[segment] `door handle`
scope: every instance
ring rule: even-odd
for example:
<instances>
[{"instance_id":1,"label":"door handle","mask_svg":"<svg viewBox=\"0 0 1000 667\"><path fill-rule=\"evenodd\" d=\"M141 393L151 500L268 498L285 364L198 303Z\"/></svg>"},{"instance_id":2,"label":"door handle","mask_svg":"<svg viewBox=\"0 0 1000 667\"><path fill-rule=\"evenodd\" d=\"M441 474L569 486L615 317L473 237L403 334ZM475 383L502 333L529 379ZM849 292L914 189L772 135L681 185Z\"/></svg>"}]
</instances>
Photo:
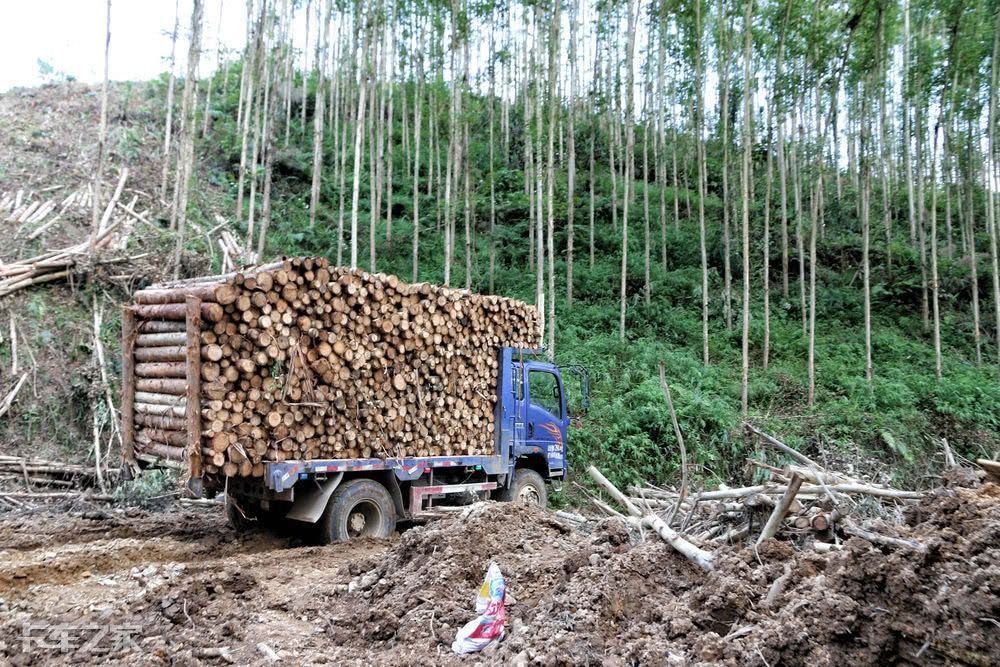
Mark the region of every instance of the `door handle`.
<instances>
[{"instance_id":1,"label":"door handle","mask_svg":"<svg viewBox=\"0 0 1000 667\"><path fill-rule=\"evenodd\" d=\"M533 438L534 436L534 424L532 423L528 423L527 428L527 437L529 438Z\"/></svg>"}]
</instances>

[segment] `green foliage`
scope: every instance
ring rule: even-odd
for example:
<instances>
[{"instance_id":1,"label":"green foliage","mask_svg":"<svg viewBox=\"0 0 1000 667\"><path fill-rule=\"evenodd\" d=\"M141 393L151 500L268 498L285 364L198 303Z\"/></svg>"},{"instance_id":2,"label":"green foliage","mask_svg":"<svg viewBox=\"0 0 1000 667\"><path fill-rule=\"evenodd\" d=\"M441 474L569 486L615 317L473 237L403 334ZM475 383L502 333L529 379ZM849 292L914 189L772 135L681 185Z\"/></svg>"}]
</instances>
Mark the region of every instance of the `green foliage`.
<instances>
[{"instance_id":1,"label":"green foliage","mask_svg":"<svg viewBox=\"0 0 1000 667\"><path fill-rule=\"evenodd\" d=\"M565 304L567 178L565 170L557 171L555 210L557 362L587 365L591 374L592 404L587 416L575 415L568 451L573 468L596 463L616 482L676 479L680 453L659 382L658 365L664 363L695 476L730 479L749 474L745 462L756 446L740 431L740 331L725 329L722 301L722 142L715 136L707 143L706 250L708 256L711 365L702 364L702 291L697 192L638 181L631 209L625 341L618 338L623 183L613 197L605 121L581 113L576 126L577 170L573 306ZM860 267L861 228L856 212L857 194L848 182L841 197L827 195L826 234L819 245L816 348L817 394L815 406L807 407L806 338L800 315L798 258L793 244L789 295L781 295L778 218L772 213L770 356L767 370L762 367L764 336L759 269L752 276L750 416L805 452L820 448L892 464L904 475L916 475L943 434L961 454L969 454L1000 442L1000 387L990 371L973 365L967 311L970 291L967 266L943 257L939 271L943 293L945 374L939 382L933 375L933 346L921 319L922 288L920 258L907 241L903 224L889 246L880 231L872 236L874 380L865 380ZM530 201L525 189L523 108L520 98L512 104L510 153L503 156L498 132L493 168L495 231L490 239L488 101L471 93L463 103L470 126L473 226L471 289L488 291L491 244L495 251L494 292L533 302L536 277L528 253ZM316 226L310 229L308 203L312 164L311 116L303 128L294 112L289 147L278 149L266 256L309 254L338 257L338 224L344 224L340 250L348 262L351 180L349 171L344 190L330 175L336 144L330 132L324 141L325 169ZM426 132L422 140L419 184L403 154L401 126L396 123L392 243L386 241L385 211L371 212L367 144L361 168L358 256L367 269L369 223L376 214L377 270L411 279L414 187L420 210L419 280L442 281L444 201L426 190L431 158ZM816 67L833 59L848 30L840 7L791 3L786 59L803 58ZM231 68L229 91L217 80L212 142L213 178L227 198L233 198L242 137L236 124L239 66ZM651 215L651 304L643 302L643 187L648 187ZM442 120L447 114L449 89L432 75L423 87L422 120L426 125L433 105ZM871 40L879 25L867 14L857 28L866 45L850 63L850 76L864 76L863 61L882 52ZM704 39L693 36L691 8L683 7L676 49L707 51ZM775 6L762 39L771 50L785 21L784 5ZM915 46L915 75L938 48L925 39ZM758 226L763 211L764 167L759 164L753 215ZM466 284L462 238L452 268L452 285ZM803 72L788 68L781 88L804 86ZM447 124L441 120L434 142L442 157L447 143ZM594 187L593 266L589 260L591 179ZM660 194L665 198L665 263L661 257ZM900 217L908 201L896 188L889 203ZM459 195L456 220L461 238L465 211ZM588 168L591 137L596 138L594 176ZM980 264L980 290L987 290L989 266ZM407 82L394 92L411 100L415 87ZM759 225L753 236L755 258L763 253ZM687 138L678 136L678 154L690 149ZM310 81L306 105L311 113L314 82ZM680 219L674 222L673 198L678 197ZM887 22L898 8L885 8ZM703 27L716 17L700 16ZM754 160L767 160L763 148ZM191 238L192 250L204 240ZM737 293L742 276L733 276ZM435 159L436 173L446 163ZM880 191L872 199L881 207Z\"/></svg>"}]
</instances>

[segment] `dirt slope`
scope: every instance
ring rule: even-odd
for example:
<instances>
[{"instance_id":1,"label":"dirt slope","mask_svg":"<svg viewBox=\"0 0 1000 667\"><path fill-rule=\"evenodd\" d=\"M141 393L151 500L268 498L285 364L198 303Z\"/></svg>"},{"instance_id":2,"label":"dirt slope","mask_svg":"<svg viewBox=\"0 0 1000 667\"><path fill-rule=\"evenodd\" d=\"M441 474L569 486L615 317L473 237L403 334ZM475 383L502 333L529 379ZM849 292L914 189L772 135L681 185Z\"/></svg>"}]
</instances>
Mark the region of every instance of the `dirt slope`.
<instances>
[{"instance_id":1,"label":"dirt slope","mask_svg":"<svg viewBox=\"0 0 1000 667\"><path fill-rule=\"evenodd\" d=\"M724 547L717 572L705 576L657 539L634 544L621 524L609 520L572 531L543 512L502 504L480 504L467 516L413 528L393 539L321 547L303 546L293 538L257 534L240 538L223 525L221 509L175 510L154 515L136 511L12 514L0 518L1 654L17 665L33 662L21 649L24 622L104 622L133 627L136 646L98 655L105 660L130 664L224 664L203 650L227 646L238 664L268 663L257 644L261 641L293 664L542 664L661 665L665 664L796 665L936 664L985 665L1000 663L1000 487L988 484L975 489L941 490L908 513L903 533L928 545L927 554L893 552L853 538L842 551L823 556L774 540L759 549ZM507 640L473 659L453 656L449 649L455 630L470 618L473 595L490 560L498 562L509 582ZM35 653L45 663L70 664L99 657L77 651ZM761 602L787 566L790 577L771 607Z\"/></svg>"}]
</instances>

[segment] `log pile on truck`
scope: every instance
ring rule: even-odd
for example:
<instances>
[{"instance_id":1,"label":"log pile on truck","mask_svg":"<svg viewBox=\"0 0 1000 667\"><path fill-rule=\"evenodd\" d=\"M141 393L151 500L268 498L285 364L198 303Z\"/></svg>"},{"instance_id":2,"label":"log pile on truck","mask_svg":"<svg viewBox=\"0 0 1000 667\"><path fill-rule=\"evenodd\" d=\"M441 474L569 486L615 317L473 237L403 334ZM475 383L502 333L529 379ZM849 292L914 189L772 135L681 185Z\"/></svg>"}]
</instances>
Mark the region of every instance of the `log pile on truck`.
<instances>
[{"instance_id":1,"label":"log pile on truck","mask_svg":"<svg viewBox=\"0 0 1000 667\"><path fill-rule=\"evenodd\" d=\"M393 276L334 267L325 258L294 258L236 273L164 283L139 290L124 311L123 426L126 464L143 457L178 461L195 476L263 476L265 463L290 460L472 455L492 453L498 367L497 351L500 347L537 348L539 326L537 308L511 299L422 283L410 285Z\"/></svg>"}]
</instances>

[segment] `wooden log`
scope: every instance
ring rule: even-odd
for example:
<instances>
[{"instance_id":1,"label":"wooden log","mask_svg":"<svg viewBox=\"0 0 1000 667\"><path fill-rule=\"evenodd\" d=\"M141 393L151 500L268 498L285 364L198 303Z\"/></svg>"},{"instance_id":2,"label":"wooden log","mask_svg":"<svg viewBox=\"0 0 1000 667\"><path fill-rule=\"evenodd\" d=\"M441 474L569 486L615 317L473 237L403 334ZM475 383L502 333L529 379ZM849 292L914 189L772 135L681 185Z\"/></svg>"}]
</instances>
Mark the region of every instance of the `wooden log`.
<instances>
[{"instance_id":1,"label":"wooden log","mask_svg":"<svg viewBox=\"0 0 1000 667\"><path fill-rule=\"evenodd\" d=\"M135 423L134 416L134 404L136 389L133 349L137 334L136 329L136 320L134 312L129 307L122 307L122 351L121 412L122 426L121 430L122 440L122 458L125 465L130 467L135 465L134 446Z\"/></svg>"},{"instance_id":2,"label":"wooden log","mask_svg":"<svg viewBox=\"0 0 1000 667\"><path fill-rule=\"evenodd\" d=\"M924 497L924 492L898 490L896 489L880 487L859 483L850 483L832 485L828 487L831 491L849 494L858 494L902 500L918 500ZM823 491L822 487L814 486L809 487L803 487L803 491L807 491L810 493L820 493Z\"/></svg>"},{"instance_id":3,"label":"wooden log","mask_svg":"<svg viewBox=\"0 0 1000 667\"><path fill-rule=\"evenodd\" d=\"M197 296L189 296L186 301L187 319L187 341L186 352L187 360L186 423L189 440L187 447L187 454L189 458L192 478L202 478L201 429L200 392L201 380L201 317L204 304Z\"/></svg>"},{"instance_id":4,"label":"wooden log","mask_svg":"<svg viewBox=\"0 0 1000 667\"><path fill-rule=\"evenodd\" d=\"M143 453L149 454L169 460L181 462L185 460L185 449L182 447L177 447L162 443L155 442L146 436L144 443L140 437L140 448Z\"/></svg>"},{"instance_id":5,"label":"wooden log","mask_svg":"<svg viewBox=\"0 0 1000 667\"><path fill-rule=\"evenodd\" d=\"M169 304L160 304L138 305L133 306L138 317L148 319L156 319L180 321L184 321L187 315L187 307L185 303L173 303ZM216 303L201 303L201 318L212 323L222 321L224 314L223 306Z\"/></svg>"},{"instance_id":6,"label":"wooden log","mask_svg":"<svg viewBox=\"0 0 1000 667\"><path fill-rule=\"evenodd\" d=\"M766 540L774 537L781 525L781 524L802 484L802 478L795 474L793 474L785 492L776 505L757 539L756 544L759 545Z\"/></svg>"},{"instance_id":7,"label":"wooden log","mask_svg":"<svg viewBox=\"0 0 1000 667\"><path fill-rule=\"evenodd\" d=\"M184 447L187 442L187 434L182 431L167 430L161 429L145 428L142 432L152 441L166 444L175 447Z\"/></svg>"},{"instance_id":8,"label":"wooden log","mask_svg":"<svg viewBox=\"0 0 1000 667\"><path fill-rule=\"evenodd\" d=\"M166 289L210 282L227 282L234 279L238 275L253 275L262 271L269 271L284 268L286 264L285 260L283 260L259 266L246 267L239 271L235 271L225 274L192 278L164 282L150 286L153 288L162 289Z\"/></svg>"},{"instance_id":9,"label":"wooden log","mask_svg":"<svg viewBox=\"0 0 1000 667\"><path fill-rule=\"evenodd\" d=\"M168 405L150 404L135 402L135 410L137 414L152 415L174 417L184 417L187 411L185 407L173 406Z\"/></svg>"},{"instance_id":10,"label":"wooden log","mask_svg":"<svg viewBox=\"0 0 1000 667\"><path fill-rule=\"evenodd\" d=\"M136 347L134 353L135 360L139 362L170 362L185 361L187 351L185 346L172 346L170 347Z\"/></svg>"},{"instance_id":11,"label":"wooden log","mask_svg":"<svg viewBox=\"0 0 1000 667\"><path fill-rule=\"evenodd\" d=\"M186 378L187 373L186 364L174 362L147 362L135 364L135 376L143 378Z\"/></svg>"},{"instance_id":12,"label":"wooden log","mask_svg":"<svg viewBox=\"0 0 1000 667\"><path fill-rule=\"evenodd\" d=\"M151 334L160 333L185 332L187 327L184 322L177 321L157 320L146 320L139 323L137 329L139 333L147 333Z\"/></svg>"},{"instance_id":13,"label":"wooden log","mask_svg":"<svg viewBox=\"0 0 1000 667\"><path fill-rule=\"evenodd\" d=\"M976 464L981 468L988 473L988 475L996 481L1000 481L1000 462L986 459L977 459Z\"/></svg>"},{"instance_id":14,"label":"wooden log","mask_svg":"<svg viewBox=\"0 0 1000 667\"><path fill-rule=\"evenodd\" d=\"M135 401L150 404L177 406L184 406L186 403L186 397L167 394L162 394L146 392L136 392L135 397Z\"/></svg>"},{"instance_id":15,"label":"wooden log","mask_svg":"<svg viewBox=\"0 0 1000 667\"><path fill-rule=\"evenodd\" d=\"M829 552L842 550L842 545L838 544L817 541L813 543L814 550L818 553L829 553Z\"/></svg>"},{"instance_id":16,"label":"wooden log","mask_svg":"<svg viewBox=\"0 0 1000 667\"><path fill-rule=\"evenodd\" d=\"M185 332L174 332L170 333L160 333L140 334L137 339L137 346L142 347L177 346L186 344L186 336Z\"/></svg>"},{"instance_id":17,"label":"wooden log","mask_svg":"<svg viewBox=\"0 0 1000 667\"><path fill-rule=\"evenodd\" d=\"M863 529L849 521L844 521L840 524L844 533L860 538L873 543L885 546L916 551L920 553L927 553L927 546L917 541L900 538L891 537Z\"/></svg>"},{"instance_id":18,"label":"wooden log","mask_svg":"<svg viewBox=\"0 0 1000 667\"><path fill-rule=\"evenodd\" d=\"M155 429L186 431L187 424L185 419L171 417L136 414L134 419L138 425Z\"/></svg>"},{"instance_id":19,"label":"wooden log","mask_svg":"<svg viewBox=\"0 0 1000 667\"><path fill-rule=\"evenodd\" d=\"M137 391L178 395L186 395L188 382L184 379L162 378L138 378L135 383L135 387Z\"/></svg>"},{"instance_id":20,"label":"wooden log","mask_svg":"<svg viewBox=\"0 0 1000 667\"><path fill-rule=\"evenodd\" d=\"M146 305L178 304L185 303L188 296L196 296L204 302L218 303L225 305L233 300L229 298L237 292L233 286L226 284L217 284L209 283L171 288L148 288L135 292L134 297L136 303Z\"/></svg>"}]
</instances>

